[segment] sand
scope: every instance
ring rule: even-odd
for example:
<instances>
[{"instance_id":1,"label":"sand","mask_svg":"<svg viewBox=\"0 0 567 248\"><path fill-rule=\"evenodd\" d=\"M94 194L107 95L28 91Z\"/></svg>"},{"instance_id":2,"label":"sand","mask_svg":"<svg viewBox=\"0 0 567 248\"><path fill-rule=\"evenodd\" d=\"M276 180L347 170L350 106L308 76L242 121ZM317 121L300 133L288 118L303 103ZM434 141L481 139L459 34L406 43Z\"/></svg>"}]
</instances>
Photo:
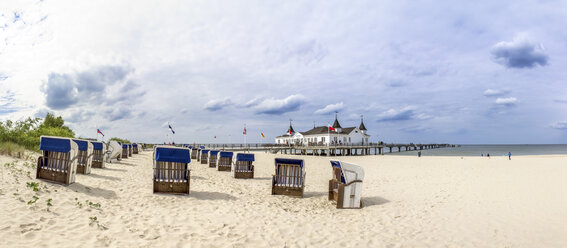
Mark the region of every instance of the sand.
<instances>
[{"instance_id":1,"label":"sand","mask_svg":"<svg viewBox=\"0 0 567 248\"><path fill-rule=\"evenodd\" d=\"M35 179L35 162L25 166L25 161L19 160L12 165L13 158L0 157L0 247L273 247L567 247L567 156L516 156L510 161L503 157L484 158L476 157L423 157L385 156L343 157L339 158L363 166L366 174L362 192L364 208L356 210L340 210L327 200L327 188L331 173L329 158L305 156L306 174L305 198L292 198L284 196L272 196L270 191L274 157L302 158L298 156L256 153L256 170L254 179L232 179L229 172L219 172L195 161L191 163L191 192L189 196L152 194L152 169L151 152L144 152L118 163L107 164L105 169L92 169L91 175L77 175L76 183L69 186L58 185ZM25 185L29 182L39 182L39 192ZM46 203L51 198L51 207Z\"/></svg>"}]
</instances>

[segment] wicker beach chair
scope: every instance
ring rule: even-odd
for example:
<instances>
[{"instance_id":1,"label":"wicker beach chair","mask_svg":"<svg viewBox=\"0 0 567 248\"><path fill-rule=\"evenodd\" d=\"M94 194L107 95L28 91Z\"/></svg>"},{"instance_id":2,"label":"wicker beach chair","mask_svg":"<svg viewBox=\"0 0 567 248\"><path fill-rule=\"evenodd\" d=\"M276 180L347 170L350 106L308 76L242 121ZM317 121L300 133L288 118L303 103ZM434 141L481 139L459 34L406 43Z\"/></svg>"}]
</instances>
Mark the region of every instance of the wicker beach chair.
<instances>
[{"instance_id":1,"label":"wicker beach chair","mask_svg":"<svg viewBox=\"0 0 567 248\"><path fill-rule=\"evenodd\" d=\"M128 148L128 144L122 144L122 158L128 158L128 152L129 154Z\"/></svg>"},{"instance_id":2,"label":"wicker beach chair","mask_svg":"<svg viewBox=\"0 0 567 248\"><path fill-rule=\"evenodd\" d=\"M132 144L133 151L131 152L134 154L139 154L139 151L138 144L134 143L135 144Z\"/></svg>"},{"instance_id":3,"label":"wicker beach chair","mask_svg":"<svg viewBox=\"0 0 567 248\"><path fill-rule=\"evenodd\" d=\"M75 177L77 165L78 153L78 145L73 140L69 138L46 136L40 136L40 150L43 154L38 159L37 165L36 178L58 183L69 185L75 182Z\"/></svg>"},{"instance_id":4,"label":"wicker beach chair","mask_svg":"<svg viewBox=\"0 0 567 248\"><path fill-rule=\"evenodd\" d=\"M215 168L217 163L217 159L219 151L217 150L212 150L210 151L209 160L209 167L211 168Z\"/></svg>"},{"instance_id":5,"label":"wicker beach chair","mask_svg":"<svg viewBox=\"0 0 567 248\"><path fill-rule=\"evenodd\" d=\"M198 154L198 149L193 147L190 147L191 151L191 159L193 159L197 160Z\"/></svg>"},{"instance_id":6,"label":"wicker beach chair","mask_svg":"<svg viewBox=\"0 0 567 248\"><path fill-rule=\"evenodd\" d=\"M128 156L131 157L132 155L133 150L132 152L133 148L132 150L132 144L128 144Z\"/></svg>"},{"instance_id":7,"label":"wicker beach chair","mask_svg":"<svg viewBox=\"0 0 567 248\"><path fill-rule=\"evenodd\" d=\"M254 178L254 167L253 163L255 159L254 158L254 154L246 153L237 153L236 158L233 164L231 171L233 177L236 178Z\"/></svg>"},{"instance_id":8,"label":"wicker beach chair","mask_svg":"<svg viewBox=\"0 0 567 248\"><path fill-rule=\"evenodd\" d=\"M201 158L200 160L201 164L208 164L208 156L209 150L204 149L202 150L201 151Z\"/></svg>"},{"instance_id":9,"label":"wicker beach chair","mask_svg":"<svg viewBox=\"0 0 567 248\"><path fill-rule=\"evenodd\" d=\"M78 156L77 167L76 172L82 174L90 174L91 172L92 161L93 151L93 144L86 140L73 139L74 142L77 143L79 151L78 152Z\"/></svg>"},{"instance_id":10,"label":"wicker beach chair","mask_svg":"<svg viewBox=\"0 0 567 248\"><path fill-rule=\"evenodd\" d=\"M302 169L304 164L303 160L291 159L275 158L275 175L273 175L272 186L272 195L286 195L290 196L303 197L305 176L306 172Z\"/></svg>"},{"instance_id":11,"label":"wicker beach chair","mask_svg":"<svg viewBox=\"0 0 567 248\"><path fill-rule=\"evenodd\" d=\"M221 151L218 156L217 163L217 170L220 171L231 171L231 167L233 155L233 152L229 152Z\"/></svg>"},{"instance_id":12,"label":"wicker beach chair","mask_svg":"<svg viewBox=\"0 0 567 248\"><path fill-rule=\"evenodd\" d=\"M337 161L330 161L333 171L332 178L329 182L329 194L328 199L335 202L338 209L347 208L362 208L361 199L361 194L362 184L364 177L364 172L363 168L357 165L345 162Z\"/></svg>"},{"instance_id":13,"label":"wicker beach chair","mask_svg":"<svg viewBox=\"0 0 567 248\"><path fill-rule=\"evenodd\" d=\"M104 162L104 157L106 153L105 145L101 142L91 141L90 143L92 144L93 148L92 163L92 167L95 168L104 168L105 160Z\"/></svg>"},{"instance_id":14,"label":"wicker beach chair","mask_svg":"<svg viewBox=\"0 0 567 248\"><path fill-rule=\"evenodd\" d=\"M154 148L153 159L153 168L154 172L153 187L153 193L168 193L189 194L190 184L190 171L187 165L191 162L190 155L190 150L186 148L169 146L157 146Z\"/></svg>"}]
</instances>

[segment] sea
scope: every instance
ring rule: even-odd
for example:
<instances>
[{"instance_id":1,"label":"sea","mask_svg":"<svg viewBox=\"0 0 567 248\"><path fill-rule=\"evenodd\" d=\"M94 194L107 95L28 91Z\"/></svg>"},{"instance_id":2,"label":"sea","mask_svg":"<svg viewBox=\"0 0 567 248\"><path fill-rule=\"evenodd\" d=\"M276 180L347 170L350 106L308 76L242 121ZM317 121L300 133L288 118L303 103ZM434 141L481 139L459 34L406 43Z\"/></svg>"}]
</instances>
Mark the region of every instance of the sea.
<instances>
[{"instance_id":1,"label":"sea","mask_svg":"<svg viewBox=\"0 0 567 248\"><path fill-rule=\"evenodd\" d=\"M543 144L531 145L525 144L527 145L461 145L457 147L443 148L432 149L426 150L422 150L422 156L481 156L481 154L486 157L489 153L491 157L496 156L507 156L508 152L512 153L512 156L539 155L567 155L567 144ZM407 156L417 156L418 151L407 151L397 152L397 148L394 148L392 153L389 153L389 149L386 147L384 155Z\"/></svg>"}]
</instances>

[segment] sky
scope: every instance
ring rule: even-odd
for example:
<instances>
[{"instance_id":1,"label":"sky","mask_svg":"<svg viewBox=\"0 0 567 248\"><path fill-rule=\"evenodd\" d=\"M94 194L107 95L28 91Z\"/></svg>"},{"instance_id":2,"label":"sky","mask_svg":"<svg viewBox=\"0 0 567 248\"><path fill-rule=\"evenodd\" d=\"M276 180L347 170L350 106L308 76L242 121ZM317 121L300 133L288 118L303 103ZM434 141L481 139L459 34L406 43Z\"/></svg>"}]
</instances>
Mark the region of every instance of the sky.
<instances>
[{"instance_id":1,"label":"sky","mask_svg":"<svg viewBox=\"0 0 567 248\"><path fill-rule=\"evenodd\" d=\"M50 1L1 1L0 5L0 120L21 120L27 117L44 117L47 111L63 116L67 124L81 137L96 137L97 127L108 137L121 137L137 142L159 143L172 140L178 143L269 143L287 130L291 118L295 131L306 131L313 127L333 124L336 112L342 127L359 126L362 115L371 141L468 144L538 144L567 143L567 1L306 1ZM174 128L175 136L168 129L168 123ZM247 136L241 134L246 124Z\"/></svg>"}]
</instances>

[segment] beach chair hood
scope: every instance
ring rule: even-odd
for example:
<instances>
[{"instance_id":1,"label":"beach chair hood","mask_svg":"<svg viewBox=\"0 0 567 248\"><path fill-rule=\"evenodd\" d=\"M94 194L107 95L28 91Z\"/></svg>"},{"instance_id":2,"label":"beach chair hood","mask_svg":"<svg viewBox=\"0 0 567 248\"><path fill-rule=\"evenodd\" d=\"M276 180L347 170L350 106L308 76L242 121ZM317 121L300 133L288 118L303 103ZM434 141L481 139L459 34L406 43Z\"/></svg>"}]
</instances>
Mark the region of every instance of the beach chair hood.
<instances>
[{"instance_id":1,"label":"beach chair hood","mask_svg":"<svg viewBox=\"0 0 567 248\"><path fill-rule=\"evenodd\" d=\"M295 159L275 158L275 164L277 167L277 164L296 164L303 168L303 160Z\"/></svg>"},{"instance_id":2,"label":"beach chair hood","mask_svg":"<svg viewBox=\"0 0 567 248\"><path fill-rule=\"evenodd\" d=\"M334 167L337 167L341 169L341 182L344 183L349 183L356 180L360 180L363 181L364 177L364 172L363 168L357 165L346 162L338 161L331 161L331 165Z\"/></svg>"},{"instance_id":3,"label":"beach chair hood","mask_svg":"<svg viewBox=\"0 0 567 248\"><path fill-rule=\"evenodd\" d=\"M188 149L184 148L162 147L157 147L155 150L155 161L171 162L186 163L190 163L190 153Z\"/></svg>"},{"instance_id":4,"label":"beach chair hood","mask_svg":"<svg viewBox=\"0 0 567 248\"><path fill-rule=\"evenodd\" d=\"M233 152L226 152L222 151L224 152L220 152L219 157L233 157Z\"/></svg>"},{"instance_id":5,"label":"beach chair hood","mask_svg":"<svg viewBox=\"0 0 567 248\"><path fill-rule=\"evenodd\" d=\"M65 138L59 138L42 136L40 142L40 150L46 151L59 152L68 153L71 149L71 139Z\"/></svg>"},{"instance_id":6,"label":"beach chair hood","mask_svg":"<svg viewBox=\"0 0 567 248\"><path fill-rule=\"evenodd\" d=\"M236 161L255 161L254 154L246 153L238 153L236 156Z\"/></svg>"},{"instance_id":7,"label":"beach chair hood","mask_svg":"<svg viewBox=\"0 0 567 248\"><path fill-rule=\"evenodd\" d=\"M215 156L220 152L217 150L211 150L210 153L211 156Z\"/></svg>"},{"instance_id":8,"label":"beach chair hood","mask_svg":"<svg viewBox=\"0 0 567 248\"><path fill-rule=\"evenodd\" d=\"M86 151L90 148L88 147L93 145L91 144L89 144L89 142L85 140L80 140L74 139L73 141L77 144L80 151Z\"/></svg>"},{"instance_id":9,"label":"beach chair hood","mask_svg":"<svg viewBox=\"0 0 567 248\"><path fill-rule=\"evenodd\" d=\"M209 152L209 150L201 150L201 154L208 154Z\"/></svg>"},{"instance_id":10,"label":"beach chair hood","mask_svg":"<svg viewBox=\"0 0 567 248\"><path fill-rule=\"evenodd\" d=\"M103 150L103 143L101 142L91 142L93 146L93 149L96 150Z\"/></svg>"}]
</instances>

